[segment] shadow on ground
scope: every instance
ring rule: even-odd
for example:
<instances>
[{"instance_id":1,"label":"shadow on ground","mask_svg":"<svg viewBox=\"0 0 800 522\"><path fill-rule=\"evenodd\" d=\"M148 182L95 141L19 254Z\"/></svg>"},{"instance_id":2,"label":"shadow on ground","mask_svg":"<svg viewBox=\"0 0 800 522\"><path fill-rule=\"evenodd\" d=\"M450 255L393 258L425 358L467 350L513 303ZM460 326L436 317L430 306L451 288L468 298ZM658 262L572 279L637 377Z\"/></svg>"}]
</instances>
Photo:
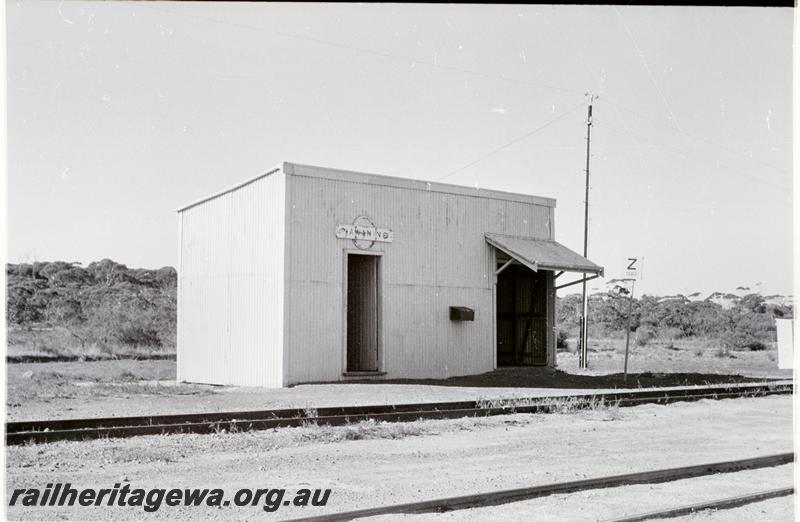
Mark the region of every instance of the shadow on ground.
<instances>
[{"instance_id":1,"label":"shadow on ground","mask_svg":"<svg viewBox=\"0 0 800 522\"><path fill-rule=\"evenodd\" d=\"M443 379L398 379L376 380L347 380L351 382L365 384L414 384L440 386L469 387L587 389L627 388L660 387L730 383L738 383L776 381L782 379L755 378L738 375L690 373L629 373L625 382L622 374L596 375L577 375L550 368L521 367L519 368L504 368L478 375L454 377Z\"/></svg>"}]
</instances>

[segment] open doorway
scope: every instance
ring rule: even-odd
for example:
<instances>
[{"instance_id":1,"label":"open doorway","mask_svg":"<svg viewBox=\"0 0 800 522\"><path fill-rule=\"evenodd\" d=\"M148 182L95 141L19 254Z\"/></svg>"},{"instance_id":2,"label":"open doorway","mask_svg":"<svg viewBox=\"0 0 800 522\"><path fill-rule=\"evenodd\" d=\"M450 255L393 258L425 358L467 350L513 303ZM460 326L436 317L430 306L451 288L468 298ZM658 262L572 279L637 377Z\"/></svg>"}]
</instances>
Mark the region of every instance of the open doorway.
<instances>
[{"instance_id":1,"label":"open doorway","mask_svg":"<svg viewBox=\"0 0 800 522\"><path fill-rule=\"evenodd\" d=\"M546 275L541 272L535 272L525 266L514 264L509 266L498 275L496 300L497 306L496 314L497 322L497 366L543 366L547 364L547 318Z\"/></svg>"},{"instance_id":2,"label":"open doorway","mask_svg":"<svg viewBox=\"0 0 800 522\"><path fill-rule=\"evenodd\" d=\"M379 364L378 355L379 319L378 309L379 301L379 256L347 253L347 290L346 299L347 351L346 372L373 372L378 371Z\"/></svg>"}]
</instances>

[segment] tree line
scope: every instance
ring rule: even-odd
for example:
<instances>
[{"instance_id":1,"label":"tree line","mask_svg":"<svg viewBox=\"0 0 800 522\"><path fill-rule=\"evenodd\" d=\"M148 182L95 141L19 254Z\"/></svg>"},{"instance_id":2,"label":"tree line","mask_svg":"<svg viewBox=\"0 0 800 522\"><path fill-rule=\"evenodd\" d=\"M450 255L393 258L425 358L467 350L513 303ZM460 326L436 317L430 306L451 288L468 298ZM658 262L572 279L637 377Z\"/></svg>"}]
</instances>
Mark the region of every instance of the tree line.
<instances>
[{"instance_id":1,"label":"tree line","mask_svg":"<svg viewBox=\"0 0 800 522\"><path fill-rule=\"evenodd\" d=\"M660 297L645 295L630 302L624 290L591 295L589 299L589 331L591 336L596 337L624 335L628 324L628 310L631 306L630 330L635 333L635 338L641 345L654 338L669 340L689 338L712 338L720 341L730 350L756 350L765 349L769 343L775 341L775 318L792 317L792 306L767 302L763 296L753 293L741 297L731 296L730 305L724 306L710 300L691 300L684 296ZM573 294L558 299L557 312L557 322L562 335L578 335L581 311L581 295Z\"/></svg>"},{"instance_id":2,"label":"tree line","mask_svg":"<svg viewBox=\"0 0 800 522\"><path fill-rule=\"evenodd\" d=\"M175 268L134 269L107 259L83 267L79 264L60 261L13 264L7 264L7 326L31 330L59 329L67 332L70 343L75 346L95 345L101 347L124 346L160 348L174 351L176 335L177 275ZM640 345L652 339L715 338L731 349L763 349L775 339L775 317L791 317L792 306L769 303L759 294L749 294L739 298L732 296L731 306L723 306L710 300L693 301L683 296L665 298L646 295L632 300L630 327ZM628 299L621 287L615 291L591 295L589 313L590 335L595 338L622 336L628 326ZM578 335L582 296L574 294L557 299L557 322L561 338Z\"/></svg>"},{"instance_id":3,"label":"tree line","mask_svg":"<svg viewBox=\"0 0 800 522\"><path fill-rule=\"evenodd\" d=\"M176 333L176 306L177 274L174 268L166 267L155 270L134 269L107 259L83 267L79 264L60 261L13 264L7 264L7 326L28 329L62 329L68 332L71 343L83 347L92 344L102 347L125 346L174 348Z\"/></svg>"}]
</instances>

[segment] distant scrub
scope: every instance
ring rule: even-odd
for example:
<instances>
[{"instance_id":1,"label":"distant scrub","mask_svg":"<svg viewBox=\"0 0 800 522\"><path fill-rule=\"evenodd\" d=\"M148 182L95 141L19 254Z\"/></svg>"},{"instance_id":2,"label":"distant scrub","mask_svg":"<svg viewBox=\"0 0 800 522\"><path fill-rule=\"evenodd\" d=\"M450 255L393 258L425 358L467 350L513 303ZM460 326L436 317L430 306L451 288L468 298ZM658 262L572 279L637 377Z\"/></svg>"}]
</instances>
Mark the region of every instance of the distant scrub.
<instances>
[{"instance_id":1,"label":"distant scrub","mask_svg":"<svg viewBox=\"0 0 800 522\"><path fill-rule=\"evenodd\" d=\"M647 295L633 299L630 324L633 342L642 347L657 339L666 342L692 337L718 339L722 345L721 350L728 351L749 350L753 351L764 350L775 340L775 317L792 317L792 307L767 303L760 294L750 294L732 301L732 305L726 308L712 301L692 301L682 296L662 298ZM609 293L590 295L589 312L589 334L595 337L624 336L627 325L628 298ZM579 293L558 298L556 316L559 329L576 337L579 330L581 299Z\"/></svg>"},{"instance_id":2,"label":"distant scrub","mask_svg":"<svg viewBox=\"0 0 800 522\"><path fill-rule=\"evenodd\" d=\"M130 269L123 265L106 259L83 268L78 263L54 262L40 262L29 264L7 264L7 325L47 340L47 345L56 342L84 349L91 347L108 353L119 347L143 347L174 351L176 332L176 297L177 275L174 268L168 267L155 270ZM43 346L44 351L58 353L63 346ZM25 338L17 333L9 336L9 342Z\"/></svg>"},{"instance_id":3,"label":"distant scrub","mask_svg":"<svg viewBox=\"0 0 800 522\"><path fill-rule=\"evenodd\" d=\"M37 351L58 355L68 348L83 352L91 351L112 354L139 348L170 352L174 351L176 339L176 305L177 273L172 266L154 270L132 269L107 259L82 267L78 264L59 261L16 264L7 264L7 318L9 346L32 344ZM661 298L646 295L633 300L630 326L631 340L641 347L658 340L666 343L685 338L697 337L715 339L720 343L719 352L724 355L737 350L764 351L775 338L775 317L792 317L792 307L768 304L760 294L750 294L734 301L731 307L725 308L711 301L691 301L683 297ZM590 296L589 332L591 337L624 337L627 325L628 297L605 293ZM573 294L557 299L558 348L567 349L567 337L577 338L582 296Z\"/></svg>"}]
</instances>

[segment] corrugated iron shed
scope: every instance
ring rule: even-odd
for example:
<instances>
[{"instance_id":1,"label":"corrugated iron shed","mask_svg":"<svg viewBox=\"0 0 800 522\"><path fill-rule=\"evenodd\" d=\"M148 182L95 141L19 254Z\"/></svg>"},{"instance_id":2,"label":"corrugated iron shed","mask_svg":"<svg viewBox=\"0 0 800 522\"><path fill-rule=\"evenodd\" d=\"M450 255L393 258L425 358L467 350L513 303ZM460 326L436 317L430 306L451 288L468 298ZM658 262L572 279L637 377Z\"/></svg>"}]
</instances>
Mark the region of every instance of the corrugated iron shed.
<instances>
[{"instance_id":1,"label":"corrugated iron shed","mask_svg":"<svg viewBox=\"0 0 800 522\"><path fill-rule=\"evenodd\" d=\"M596 272L602 269L553 241L554 199L548 198L287 163L276 169L179 209L180 233L178 378L189 381L274 386L303 382L346 380L353 377L443 377L489 371L497 366L497 282L504 293L512 270L503 275L497 258L509 254L525 266L536 265L548 305L546 322L552 326L554 297L553 270ZM554 362L554 337L550 330L540 338L524 336L526 345L518 350L545 350L548 354L520 359ZM470 310L471 321L450 320L451 305ZM525 324L546 324L532 316L513 328L522 332ZM354 319L355 310L366 310L359 320ZM527 311L520 309L517 315L523 319Z\"/></svg>"}]
</instances>

